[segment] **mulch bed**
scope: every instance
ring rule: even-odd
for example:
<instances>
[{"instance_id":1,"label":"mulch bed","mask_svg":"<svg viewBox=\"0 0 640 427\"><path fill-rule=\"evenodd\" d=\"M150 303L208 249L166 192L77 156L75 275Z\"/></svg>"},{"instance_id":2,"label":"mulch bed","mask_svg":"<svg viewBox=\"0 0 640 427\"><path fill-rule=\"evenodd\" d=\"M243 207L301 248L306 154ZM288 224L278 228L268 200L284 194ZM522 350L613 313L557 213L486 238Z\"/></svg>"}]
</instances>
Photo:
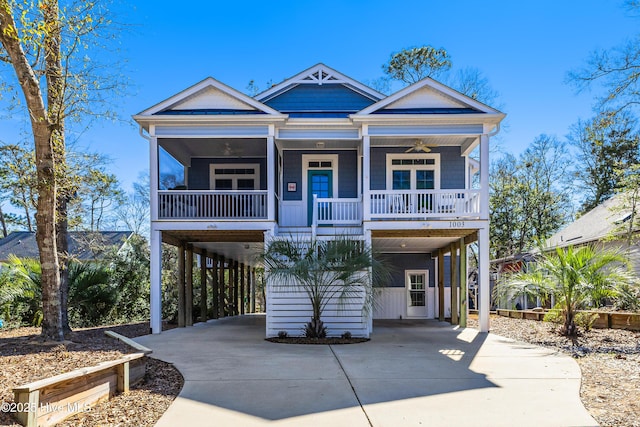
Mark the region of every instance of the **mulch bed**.
<instances>
[{"instance_id":1,"label":"mulch bed","mask_svg":"<svg viewBox=\"0 0 640 427\"><path fill-rule=\"evenodd\" d=\"M104 330L111 330L130 338L150 333L148 323L133 324L78 330L73 332L63 343L42 341L39 328L21 328L0 330L0 402L13 402L12 388L34 381L117 358L135 351L127 345L105 335ZM123 395L117 395L109 401L98 405L89 412L77 415L57 425L60 426L153 426L179 393L184 382L182 376L171 364L149 358L145 377L142 382L132 387L130 393ZM0 412L0 426L19 426L12 414Z\"/></svg>"},{"instance_id":2,"label":"mulch bed","mask_svg":"<svg viewBox=\"0 0 640 427\"><path fill-rule=\"evenodd\" d=\"M508 318L499 316L491 316L491 332L512 339L558 350L574 357L582 372L582 381L580 394L583 404L601 426L640 427L640 400L638 399L640 387L640 332L617 329L595 329L581 334L575 341L559 335L556 325L532 320ZM477 320L472 316L467 323L469 327L477 327Z\"/></svg>"},{"instance_id":3,"label":"mulch bed","mask_svg":"<svg viewBox=\"0 0 640 427\"><path fill-rule=\"evenodd\" d=\"M333 345L350 344L361 343L366 342L370 340L369 338L360 338L356 337L352 338L330 337L324 338L291 337L281 338L279 337L271 337L264 340L276 343L291 344L300 344L323 345Z\"/></svg>"}]
</instances>

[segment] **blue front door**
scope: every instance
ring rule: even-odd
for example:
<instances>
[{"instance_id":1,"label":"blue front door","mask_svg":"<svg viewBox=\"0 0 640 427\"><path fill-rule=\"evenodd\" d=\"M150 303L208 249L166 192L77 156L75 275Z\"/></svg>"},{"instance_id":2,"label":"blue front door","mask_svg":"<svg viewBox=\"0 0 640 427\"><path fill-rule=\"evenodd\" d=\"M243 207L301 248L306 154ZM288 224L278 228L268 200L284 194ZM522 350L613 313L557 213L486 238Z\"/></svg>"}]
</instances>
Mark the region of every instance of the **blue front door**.
<instances>
[{"instance_id":1,"label":"blue front door","mask_svg":"<svg viewBox=\"0 0 640 427\"><path fill-rule=\"evenodd\" d=\"M319 198L329 198L333 197L333 193L332 170L308 170L308 181L307 198L308 204L307 208L308 218L308 225L312 225L313 211L313 195L315 194ZM320 206L318 207L321 209L324 207Z\"/></svg>"}]
</instances>

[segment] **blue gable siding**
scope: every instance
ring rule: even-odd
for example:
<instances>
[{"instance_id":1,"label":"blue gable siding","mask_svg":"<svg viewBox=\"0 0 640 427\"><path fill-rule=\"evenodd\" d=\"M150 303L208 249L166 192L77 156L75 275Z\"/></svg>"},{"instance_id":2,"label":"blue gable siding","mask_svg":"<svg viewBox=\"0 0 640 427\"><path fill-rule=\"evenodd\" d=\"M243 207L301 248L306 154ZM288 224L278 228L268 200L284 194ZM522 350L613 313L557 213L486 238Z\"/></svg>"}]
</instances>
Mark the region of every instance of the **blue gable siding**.
<instances>
[{"instance_id":1,"label":"blue gable siding","mask_svg":"<svg viewBox=\"0 0 640 427\"><path fill-rule=\"evenodd\" d=\"M374 101L348 88L341 84L331 84L319 85L303 84L291 89L265 102L270 107L282 112L306 111L345 112L357 112L373 104Z\"/></svg>"},{"instance_id":2,"label":"blue gable siding","mask_svg":"<svg viewBox=\"0 0 640 427\"><path fill-rule=\"evenodd\" d=\"M195 190L208 190L210 183L210 164L241 164L252 163L260 165L260 190L266 190L266 158L194 158L191 162L191 166L188 171L188 188Z\"/></svg>"},{"instance_id":3,"label":"blue gable siding","mask_svg":"<svg viewBox=\"0 0 640 427\"><path fill-rule=\"evenodd\" d=\"M463 189L465 186L465 160L460 153L460 147L454 146L450 147L437 147L432 149L432 153L440 153L440 185L441 189ZM404 153L407 148L399 147L373 147L371 151L371 190L385 190L387 173L386 166L386 153Z\"/></svg>"},{"instance_id":4,"label":"blue gable siding","mask_svg":"<svg viewBox=\"0 0 640 427\"><path fill-rule=\"evenodd\" d=\"M386 253L382 255L384 261L390 268L391 282L385 285L387 287L405 287L405 270L429 270L429 287L435 287L435 262L431 257L431 253L419 254L408 254Z\"/></svg>"},{"instance_id":5,"label":"blue gable siding","mask_svg":"<svg viewBox=\"0 0 640 427\"><path fill-rule=\"evenodd\" d=\"M355 150L333 151L324 151L320 152L308 150L304 151L285 150L283 154L283 200L291 201L298 200L302 200L302 155L307 154L338 154L338 197L343 198L357 198L357 153ZM296 183L296 192L291 192L287 191L287 183Z\"/></svg>"}]
</instances>

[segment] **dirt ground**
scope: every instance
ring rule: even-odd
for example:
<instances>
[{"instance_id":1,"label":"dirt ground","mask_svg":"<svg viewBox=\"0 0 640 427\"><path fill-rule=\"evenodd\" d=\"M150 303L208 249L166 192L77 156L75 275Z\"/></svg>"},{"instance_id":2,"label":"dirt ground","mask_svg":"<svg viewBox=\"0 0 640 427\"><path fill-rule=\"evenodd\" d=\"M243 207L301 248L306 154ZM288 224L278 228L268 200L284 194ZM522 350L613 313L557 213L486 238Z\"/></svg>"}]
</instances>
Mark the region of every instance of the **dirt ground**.
<instances>
[{"instance_id":1,"label":"dirt ground","mask_svg":"<svg viewBox=\"0 0 640 427\"><path fill-rule=\"evenodd\" d=\"M27 383L83 367L91 366L103 361L112 360L133 351L130 347L103 334L105 330L112 330L130 338L150 333L148 323L139 323L74 331L65 343L53 343L43 342L39 335L40 328L21 328L10 330L0 330L0 402L13 402L12 388ZM147 371L143 381L133 387L127 395L118 395L109 401L98 405L87 412L75 416L57 425L64 426L153 426L175 398L182 388L183 380L178 371L170 364L150 358L147 365ZM0 426L20 426L10 413L0 412Z\"/></svg>"}]
</instances>

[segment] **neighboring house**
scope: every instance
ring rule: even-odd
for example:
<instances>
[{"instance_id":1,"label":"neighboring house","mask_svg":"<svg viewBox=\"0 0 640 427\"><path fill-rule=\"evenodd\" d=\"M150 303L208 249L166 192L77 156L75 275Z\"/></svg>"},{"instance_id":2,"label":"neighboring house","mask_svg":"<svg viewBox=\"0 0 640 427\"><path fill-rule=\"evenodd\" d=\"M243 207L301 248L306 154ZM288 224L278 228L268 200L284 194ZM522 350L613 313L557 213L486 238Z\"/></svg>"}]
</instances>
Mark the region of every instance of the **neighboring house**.
<instances>
[{"instance_id":1,"label":"neighboring house","mask_svg":"<svg viewBox=\"0 0 640 427\"><path fill-rule=\"evenodd\" d=\"M121 250L133 233L130 231L111 231L89 232L81 232L71 231L68 235L69 253L72 259L80 261L86 261L101 260L107 252L115 248ZM39 252L34 232L22 231L24 232L12 232L6 237L0 240L0 262L6 262L11 254L21 258L28 258L39 259Z\"/></svg>"},{"instance_id":2,"label":"neighboring house","mask_svg":"<svg viewBox=\"0 0 640 427\"><path fill-rule=\"evenodd\" d=\"M636 275L640 276L640 229L632 227L632 245L628 245L626 240L629 221L631 220L631 210L624 208L624 195L616 195L602 203L550 237L545 244L550 249L566 247L571 245L578 246L589 244L597 244L603 247L614 248L624 251L628 256Z\"/></svg>"},{"instance_id":3,"label":"neighboring house","mask_svg":"<svg viewBox=\"0 0 640 427\"><path fill-rule=\"evenodd\" d=\"M384 253L394 268L393 280L380 292L373 316L377 318L451 318L457 324L459 313L466 313L466 300L445 284L445 272L464 288L466 276L466 246L476 241L479 245L480 329L489 330L489 271L488 204L489 138L497 132L504 114L429 78L386 96L320 63L251 98L211 77L134 116L149 143L151 175L151 326L154 333L161 332L161 241L178 247L179 324L186 325L193 323L193 253L207 260L211 275L203 268L200 276L212 284L203 289L213 292L213 305L199 307L214 317L253 311L255 287L253 271L259 264L257 256L273 236L289 236L293 239L324 238L346 234L370 244L375 251ZM305 296L267 288L267 336L274 336L282 329L296 335L311 315ZM356 336L368 336L372 328L371 316L356 308L325 313L330 334L338 335L348 329ZM450 264L445 268L445 254L456 254ZM473 188L474 174L479 173L480 188ZM479 162L469 156L476 149Z\"/></svg>"}]
</instances>

